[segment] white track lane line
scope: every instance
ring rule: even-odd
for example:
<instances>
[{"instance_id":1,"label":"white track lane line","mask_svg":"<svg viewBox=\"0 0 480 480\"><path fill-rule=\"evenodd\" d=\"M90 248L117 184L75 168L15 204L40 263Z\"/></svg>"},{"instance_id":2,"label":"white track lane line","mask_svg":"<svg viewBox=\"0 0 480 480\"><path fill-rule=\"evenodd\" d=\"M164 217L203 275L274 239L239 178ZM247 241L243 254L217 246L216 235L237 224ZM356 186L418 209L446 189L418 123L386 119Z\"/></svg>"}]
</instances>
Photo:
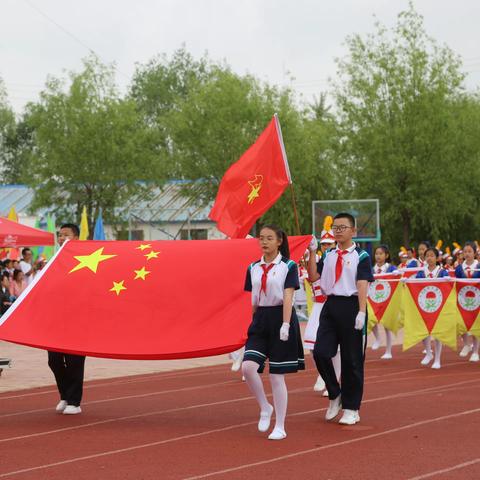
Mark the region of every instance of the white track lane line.
<instances>
[{"instance_id":1,"label":"white track lane line","mask_svg":"<svg viewBox=\"0 0 480 480\"><path fill-rule=\"evenodd\" d=\"M31 438L73 430L77 430L94 426L111 423L146 417L191 410L201 408L224 405L226 404L251 400L253 397L249 396L226 400L214 402L192 405L185 407L181 407L138 414L93 422L67 427L28 434L0 439L0 443ZM437 390L446 391L457 388L462 385L478 382L480 380L472 380L470 381L457 382L453 384L443 385L428 388L413 392L414 396L419 393L435 393ZM294 416L303 415L309 413L316 413L327 410L325 408L321 408L303 412L289 414L289 416ZM389 396L366 400L362 403L367 403L374 402L386 399L393 399L398 397L390 395ZM301 393L310 390L310 387L290 390L289 394ZM407 397L413 394L407 392L396 394L400 397ZM266 395L268 398L272 397L271 393Z\"/></svg>"},{"instance_id":2,"label":"white track lane line","mask_svg":"<svg viewBox=\"0 0 480 480\"><path fill-rule=\"evenodd\" d=\"M257 421L242 423L201 432L144 444L89 455L52 463L0 474L0 478L16 475L29 472L73 463L133 451L183 440L189 439L249 426L256 425ZM478 408L432 419L414 423L381 432L360 437L346 441L302 451L268 460L243 465L229 469L211 473L200 476L191 477L183 480L192 480L243 469L251 467L275 462L288 458L302 455L338 446L360 441L403 430L409 428L447 419L474 413L480 412L480 408ZM419 394L432 392L432 388L431 388L368 400L363 403L369 403L387 400L391 398L397 398L411 396ZM322 411L327 409L324 408L315 410L295 413L289 416L298 416ZM457 391L458 384L451 384L442 390L440 386L436 388L440 391L446 391L450 390Z\"/></svg>"},{"instance_id":3,"label":"white track lane line","mask_svg":"<svg viewBox=\"0 0 480 480\"><path fill-rule=\"evenodd\" d=\"M408 424L398 427L352 439L339 442L280 456L267 460L255 462L205 474L187 477L182 480L198 480L215 476L234 472L254 467L261 466L321 451L333 448L360 442L410 429L463 416L480 413L480 408L477 408L439 417ZM426 478L424 477L416 477L419 478Z\"/></svg>"},{"instance_id":4,"label":"white track lane line","mask_svg":"<svg viewBox=\"0 0 480 480\"><path fill-rule=\"evenodd\" d=\"M459 464L455 465L451 467L438 470L410 478L407 480L421 480L429 478L446 473L459 469L467 467L475 464L480 463L480 458L478 458L473 460Z\"/></svg>"}]
</instances>

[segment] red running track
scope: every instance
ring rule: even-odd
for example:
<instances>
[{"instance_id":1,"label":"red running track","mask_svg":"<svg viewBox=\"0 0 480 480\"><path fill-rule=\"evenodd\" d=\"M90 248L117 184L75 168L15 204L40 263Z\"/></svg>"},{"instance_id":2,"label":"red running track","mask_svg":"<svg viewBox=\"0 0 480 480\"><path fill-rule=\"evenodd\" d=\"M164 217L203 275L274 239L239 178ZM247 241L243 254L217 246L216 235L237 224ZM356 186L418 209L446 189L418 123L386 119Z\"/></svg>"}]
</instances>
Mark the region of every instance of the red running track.
<instances>
[{"instance_id":1,"label":"red running track","mask_svg":"<svg viewBox=\"0 0 480 480\"><path fill-rule=\"evenodd\" d=\"M480 364L473 364L445 350L442 369L438 371L419 366L420 349L404 354L396 351L393 361L380 361L378 353L369 353L367 358L365 394L360 424L349 427L323 421L327 400L311 390L317 374L310 363L306 372L288 376L289 395L288 438L278 442L270 441L256 430L258 415L257 407L245 384L224 365L196 369L91 382L86 384L82 416L56 415L57 392L52 387L0 394L0 479L61 479L70 478L86 480L153 479L244 479L249 478L355 480L387 479L394 480L449 479L480 480Z\"/></svg>"}]
</instances>

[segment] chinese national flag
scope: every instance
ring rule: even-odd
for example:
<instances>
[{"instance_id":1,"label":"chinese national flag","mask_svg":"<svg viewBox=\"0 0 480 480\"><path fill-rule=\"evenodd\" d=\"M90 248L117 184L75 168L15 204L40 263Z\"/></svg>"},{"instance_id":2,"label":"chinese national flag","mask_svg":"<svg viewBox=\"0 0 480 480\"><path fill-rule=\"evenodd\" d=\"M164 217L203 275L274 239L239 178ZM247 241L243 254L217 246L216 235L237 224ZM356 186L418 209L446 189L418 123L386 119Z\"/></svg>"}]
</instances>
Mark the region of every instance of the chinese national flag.
<instances>
[{"instance_id":1,"label":"chinese national flag","mask_svg":"<svg viewBox=\"0 0 480 480\"><path fill-rule=\"evenodd\" d=\"M212 220L217 222L217 228L231 238L245 238L257 219L265 213L278 199L291 181L279 124L278 117L275 115L267 127L258 138L256 142L243 154L239 160L230 167L222 178L214 205L209 215Z\"/></svg>"},{"instance_id":2,"label":"chinese national flag","mask_svg":"<svg viewBox=\"0 0 480 480\"><path fill-rule=\"evenodd\" d=\"M187 358L214 355L233 351L244 345L248 326L251 321L251 295L243 289L248 265L262 256L256 239L234 240L129 242L125 241L68 241L22 295L0 319L0 339L30 346L56 351L102 357L132 359L160 359ZM309 243L311 236L289 237L291 259L298 261Z\"/></svg>"}]
</instances>

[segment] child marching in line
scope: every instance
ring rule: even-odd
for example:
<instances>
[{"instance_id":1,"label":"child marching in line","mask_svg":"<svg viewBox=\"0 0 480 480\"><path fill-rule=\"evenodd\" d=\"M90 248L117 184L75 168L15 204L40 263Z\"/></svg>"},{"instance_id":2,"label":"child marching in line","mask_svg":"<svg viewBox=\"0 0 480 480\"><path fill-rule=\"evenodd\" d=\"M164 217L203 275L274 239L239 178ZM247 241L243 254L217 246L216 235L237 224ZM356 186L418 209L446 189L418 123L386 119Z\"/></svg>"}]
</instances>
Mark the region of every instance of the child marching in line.
<instances>
[{"instance_id":1,"label":"child marching in line","mask_svg":"<svg viewBox=\"0 0 480 480\"><path fill-rule=\"evenodd\" d=\"M252 292L253 320L248 330L242 367L243 374L250 389L260 406L259 431L266 432L269 428L272 414L275 409L275 426L268 438L272 440L280 440L286 438L285 419L287 410L288 394L284 378L286 373L292 373L305 369L302 343L298 321L293 305L294 291L299 288L299 281L297 264L289 259L289 249L287 236L284 231L274 225L266 225L260 230L259 241L263 254L262 258L248 267L244 290ZM270 378L274 407L268 402L260 375L263 371L268 358Z\"/></svg>"},{"instance_id":2,"label":"child marching in line","mask_svg":"<svg viewBox=\"0 0 480 480\"><path fill-rule=\"evenodd\" d=\"M322 292L320 284L320 279L311 283L312 289L314 296L314 302L304 335L304 348L313 351L317 335L321 311L326 300L326 296ZM321 233L320 248L321 256L330 249L335 247L335 238L331 229L333 219L331 216L327 216L324 221L324 226ZM325 383L319 373L313 389L318 392L323 392L323 396L328 396L328 392L325 388ZM340 354L338 351L334 358L332 359L337 378L340 379L341 368L340 359ZM308 255L316 255L316 263L320 259L316 254L317 248L314 241L312 243L314 250L308 249Z\"/></svg>"},{"instance_id":3,"label":"child marching in line","mask_svg":"<svg viewBox=\"0 0 480 480\"><path fill-rule=\"evenodd\" d=\"M335 216L332 228L337 244L336 248L325 253L316 265L312 255L308 262L309 278L314 281L320 278L320 285L327 298L321 313L314 351L314 358L318 369L326 384L330 401L325 417L327 421L333 420L343 407L343 415L340 420L340 424L353 425L360 421L359 411L363 394L365 348L364 337L367 315L367 301L368 283L373 281L372 269L368 253L359 248L353 241L356 231L355 219L350 213L340 213ZM332 361L337 352L339 344L342 368L340 385L336 376Z\"/></svg>"},{"instance_id":4,"label":"child marching in line","mask_svg":"<svg viewBox=\"0 0 480 480\"><path fill-rule=\"evenodd\" d=\"M422 278L431 279L449 277L448 271L442 268L439 264L439 253L437 249L433 247L430 247L425 250L424 255L425 262L424 269L417 274L415 278ZM429 336L422 340L425 348L425 356L420 363L423 365L428 365L433 358L433 355L431 345L431 337ZM441 369L441 361L442 343L438 340L434 338L435 352L435 357L431 369Z\"/></svg>"},{"instance_id":5,"label":"child marching in line","mask_svg":"<svg viewBox=\"0 0 480 480\"><path fill-rule=\"evenodd\" d=\"M401 247L401 248L398 254L399 262L398 269L403 269L407 268L408 260L408 255L407 250L405 247Z\"/></svg>"},{"instance_id":6,"label":"child marching in line","mask_svg":"<svg viewBox=\"0 0 480 480\"><path fill-rule=\"evenodd\" d=\"M390 263L391 261L390 252L388 246L384 245L381 245L376 247L374 254L375 259L374 274L378 275L395 272L398 269ZM386 350L380 359L392 359L392 332L384 327L386 338ZM372 350L377 350L380 346L380 337L379 326L377 323L372 330L375 340L372 346Z\"/></svg>"},{"instance_id":7,"label":"child marching in line","mask_svg":"<svg viewBox=\"0 0 480 480\"><path fill-rule=\"evenodd\" d=\"M427 249L432 248L430 242L426 241L421 241L423 242L420 242L417 248L419 266L423 267L426 263L425 256Z\"/></svg>"},{"instance_id":8,"label":"child marching in line","mask_svg":"<svg viewBox=\"0 0 480 480\"><path fill-rule=\"evenodd\" d=\"M476 258L477 250L477 245L473 242L469 241L465 243L463 250L463 255L464 259L463 263L458 265L455 270L455 278L480 278L480 264ZM472 351L470 361L475 362L479 362L479 340L477 337L473 337L473 344L471 347L468 340L469 335L466 332L462 337L464 345L459 355L462 357L468 356L469 352Z\"/></svg>"}]
</instances>

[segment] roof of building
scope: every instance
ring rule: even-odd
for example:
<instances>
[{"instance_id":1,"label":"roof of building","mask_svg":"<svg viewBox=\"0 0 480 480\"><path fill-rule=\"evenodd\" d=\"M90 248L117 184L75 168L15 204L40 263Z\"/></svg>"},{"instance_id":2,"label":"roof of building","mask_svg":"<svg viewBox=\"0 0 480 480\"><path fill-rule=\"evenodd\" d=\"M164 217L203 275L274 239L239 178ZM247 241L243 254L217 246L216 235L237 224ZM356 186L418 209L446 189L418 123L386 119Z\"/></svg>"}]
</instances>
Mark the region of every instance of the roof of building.
<instances>
[{"instance_id":1,"label":"roof of building","mask_svg":"<svg viewBox=\"0 0 480 480\"><path fill-rule=\"evenodd\" d=\"M17 213L21 212L26 213L32 202L34 194L32 189L24 185L0 185L0 216L7 216L12 206L14 206Z\"/></svg>"},{"instance_id":2,"label":"roof of building","mask_svg":"<svg viewBox=\"0 0 480 480\"><path fill-rule=\"evenodd\" d=\"M128 205L120 210L126 220L130 217L137 222L158 223L211 222L208 215L213 203L206 204L200 199L205 188L202 184L183 181L169 181L163 186L150 188L132 200ZM33 200L34 192L32 188L24 185L0 185L0 216L7 216L13 205L19 215L27 213ZM189 196L185 195L187 187L189 192ZM36 212L40 215L44 212Z\"/></svg>"}]
</instances>

